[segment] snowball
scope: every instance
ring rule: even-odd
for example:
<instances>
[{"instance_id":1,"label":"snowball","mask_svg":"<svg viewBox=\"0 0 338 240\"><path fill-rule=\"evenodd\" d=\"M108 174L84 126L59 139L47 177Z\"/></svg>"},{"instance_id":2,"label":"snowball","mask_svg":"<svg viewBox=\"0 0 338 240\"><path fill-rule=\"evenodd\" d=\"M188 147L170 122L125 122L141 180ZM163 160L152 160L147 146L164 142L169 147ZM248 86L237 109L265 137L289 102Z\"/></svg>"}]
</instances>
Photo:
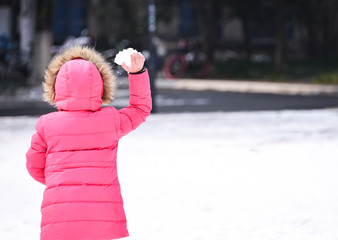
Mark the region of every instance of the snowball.
<instances>
[{"instance_id":1,"label":"snowball","mask_svg":"<svg viewBox=\"0 0 338 240\"><path fill-rule=\"evenodd\" d=\"M116 55L115 60L114 60L116 64L121 65L122 65L123 61L129 68L131 64L131 60L130 55L133 53L138 53L135 49L131 48L127 48L129 49L125 49L121 51Z\"/></svg>"}]
</instances>

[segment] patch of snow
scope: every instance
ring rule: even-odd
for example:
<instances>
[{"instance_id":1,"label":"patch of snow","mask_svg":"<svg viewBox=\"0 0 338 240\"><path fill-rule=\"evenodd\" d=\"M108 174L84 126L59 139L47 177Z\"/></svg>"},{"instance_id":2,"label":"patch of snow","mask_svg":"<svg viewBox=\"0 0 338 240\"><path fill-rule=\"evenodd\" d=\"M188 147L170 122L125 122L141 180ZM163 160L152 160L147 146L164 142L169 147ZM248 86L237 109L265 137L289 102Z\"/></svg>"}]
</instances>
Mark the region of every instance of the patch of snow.
<instances>
[{"instance_id":1,"label":"patch of snow","mask_svg":"<svg viewBox=\"0 0 338 240\"><path fill-rule=\"evenodd\" d=\"M119 176L123 194L131 239L136 240L172 240L225 240L336 240L338 235L338 177L337 173L338 161L338 110L246 112L236 113L196 113L151 115L145 123L120 141L118 156ZM27 117L0 117L0 184L2 195L0 199L0 237L7 240L17 239L34 240L39 239L40 209L43 190L43 186L31 179L25 168L25 152L27 151L37 118Z\"/></svg>"}]
</instances>

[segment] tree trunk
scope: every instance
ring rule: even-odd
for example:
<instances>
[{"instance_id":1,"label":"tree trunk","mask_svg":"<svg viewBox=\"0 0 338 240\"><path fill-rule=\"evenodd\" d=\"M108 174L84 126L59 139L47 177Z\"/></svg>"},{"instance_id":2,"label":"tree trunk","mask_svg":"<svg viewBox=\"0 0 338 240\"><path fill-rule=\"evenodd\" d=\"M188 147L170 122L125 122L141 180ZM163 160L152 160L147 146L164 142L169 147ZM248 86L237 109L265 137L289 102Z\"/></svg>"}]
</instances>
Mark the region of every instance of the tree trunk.
<instances>
[{"instance_id":1,"label":"tree trunk","mask_svg":"<svg viewBox=\"0 0 338 240\"><path fill-rule=\"evenodd\" d=\"M48 64L51 59L51 55L52 35L51 31L46 30L44 31L40 31L36 33L33 57L33 63L34 63L29 83L32 86L36 86L41 84L43 80L45 68L46 68Z\"/></svg>"},{"instance_id":2,"label":"tree trunk","mask_svg":"<svg viewBox=\"0 0 338 240\"><path fill-rule=\"evenodd\" d=\"M324 4L322 12L323 18L324 16L323 23L323 52L325 57L332 57L337 55L338 51L338 42L337 44L338 38L338 18L336 12L337 14L338 6L338 1L336 0L329 0L331 1L326 1L321 3Z\"/></svg>"},{"instance_id":3,"label":"tree trunk","mask_svg":"<svg viewBox=\"0 0 338 240\"><path fill-rule=\"evenodd\" d=\"M33 67L29 82L30 86L35 86L40 85L43 80L44 71L48 64L51 58L51 47L53 42L52 29L52 23L53 1L51 0L37 0L37 11L36 32L34 44L33 61Z\"/></svg>"},{"instance_id":4,"label":"tree trunk","mask_svg":"<svg viewBox=\"0 0 338 240\"><path fill-rule=\"evenodd\" d=\"M22 58L23 63L28 63L31 55L32 53L32 47L34 42L35 30L36 7L36 0L21 0L20 21L20 51Z\"/></svg>"},{"instance_id":5,"label":"tree trunk","mask_svg":"<svg viewBox=\"0 0 338 240\"><path fill-rule=\"evenodd\" d=\"M218 26L218 17L216 11L216 6L214 1L199 1L198 4L199 26L200 34L202 41L202 45L203 49L207 54L207 55L209 62L212 62L213 54L215 48L217 43L216 41L217 35L216 37L216 33Z\"/></svg>"},{"instance_id":6,"label":"tree trunk","mask_svg":"<svg viewBox=\"0 0 338 240\"><path fill-rule=\"evenodd\" d=\"M251 58L252 51L251 40L250 25L250 21L248 17L246 16L242 16L241 18L243 29L244 45L245 55L247 60L250 60Z\"/></svg>"},{"instance_id":7,"label":"tree trunk","mask_svg":"<svg viewBox=\"0 0 338 240\"><path fill-rule=\"evenodd\" d=\"M309 13L307 30L308 36L308 57L313 58L318 58L320 55L320 44L317 40L321 30L320 27L318 20L320 13L317 2L317 0L310 0L309 2L310 6Z\"/></svg>"},{"instance_id":8,"label":"tree trunk","mask_svg":"<svg viewBox=\"0 0 338 240\"><path fill-rule=\"evenodd\" d=\"M274 61L276 70L278 71L282 70L285 58L285 0L276 0L275 3L275 25L276 29L275 46L275 50Z\"/></svg>"},{"instance_id":9,"label":"tree trunk","mask_svg":"<svg viewBox=\"0 0 338 240\"><path fill-rule=\"evenodd\" d=\"M137 25L137 21L136 17L137 17L135 13L134 14L135 8L135 4L130 0L119 0L118 3L121 7L122 13L123 11L123 16L125 16L125 20L126 26L123 27L126 28L127 28L125 32L125 36L131 39L134 39L136 35Z\"/></svg>"},{"instance_id":10,"label":"tree trunk","mask_svg":"<svg viewBox=\"0 0 338 240\"><path fill-rule=\"evenodd\" d=\"M331 42L329 36L330 35L329 32L330 32L329 25L330 17L332 17L328 14L330 13L329 5L326 1L324 4L324 12L328 13L323 15L323 56L326 57L330 55L330 50L329 46Z\"/></svg>"}]
</instances>

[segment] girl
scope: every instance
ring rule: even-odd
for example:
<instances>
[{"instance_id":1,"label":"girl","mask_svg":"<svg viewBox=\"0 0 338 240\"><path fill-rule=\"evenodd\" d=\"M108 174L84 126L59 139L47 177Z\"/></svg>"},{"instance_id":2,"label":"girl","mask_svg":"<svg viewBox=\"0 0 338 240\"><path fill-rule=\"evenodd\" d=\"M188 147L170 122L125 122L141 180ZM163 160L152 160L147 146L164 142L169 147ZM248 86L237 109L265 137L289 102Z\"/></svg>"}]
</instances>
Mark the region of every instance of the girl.
<instances>
[{"instance_id":1,"label":"girl","mask_svg":"<svg viewBox=\"0 0 338 240\"><path fill-rule=\"evenodd\" d=\"M114 92L114 78L110 66L100 54L91 48L77 46L67 50L53 59L46 70L44 84L44 100L56 106L59 111L44 115L39 118L36 125L36 132L32 137L31 146L26 154L28 171L35 180L46 185L41 208L42 217L41 222L41 240L104 240L122 238L128 236L126 221L116 165L117 148L119 139L140 125L150 113L151 107L151 99L148 73L144 66L144 57L139 53L132 53L130 66L122 63L122 67L129 73L130 106L117 111L114 107L106 107L102 108L102 104L108 103L112 100Z\"/></svg>"}]
</instances>

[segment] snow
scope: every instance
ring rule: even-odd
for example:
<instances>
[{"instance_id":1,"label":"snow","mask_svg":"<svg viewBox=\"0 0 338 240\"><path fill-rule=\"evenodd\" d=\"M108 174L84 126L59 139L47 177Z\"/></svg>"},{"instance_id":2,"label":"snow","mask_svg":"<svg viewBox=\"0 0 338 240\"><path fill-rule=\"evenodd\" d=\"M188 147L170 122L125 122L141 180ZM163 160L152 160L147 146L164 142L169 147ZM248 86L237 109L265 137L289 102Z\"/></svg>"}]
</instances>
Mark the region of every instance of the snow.
<instances>
[{"instance_id":1,"label":"snow","mask_svg":"<svg viewBox=\"0 0 338 240\"><path fill-rule=\"evenodd\" d=\"M131 66L131 57L130 59L131 54L136 53L138 53L138 51L132 48L127 48L129 49L124 49L117 54L115 58L114 62L119 65L122 65L123 61L127 66Z\"/></svg>"},{"instance_id":2,"label":"snow","mask_svg":"<svg viewBox=\"0 0 338 240\"><path fill-rule=\"evenodd\" d=\"M306 111L271 111L261 112L160 114L150 116L145 123L120 141L118 156L118 166L130 234L130 240L206 240L271 240L338 240L338 161L338 109ZM31 117L1 117L0 122L0 188L2 193L0 200L0 239L13 240L21 239L30 240L39 239L40 207L43 190L43 186L31 179L25 168L25 153L28 148L37 118Z\"/></svg>"}]
</instances>

